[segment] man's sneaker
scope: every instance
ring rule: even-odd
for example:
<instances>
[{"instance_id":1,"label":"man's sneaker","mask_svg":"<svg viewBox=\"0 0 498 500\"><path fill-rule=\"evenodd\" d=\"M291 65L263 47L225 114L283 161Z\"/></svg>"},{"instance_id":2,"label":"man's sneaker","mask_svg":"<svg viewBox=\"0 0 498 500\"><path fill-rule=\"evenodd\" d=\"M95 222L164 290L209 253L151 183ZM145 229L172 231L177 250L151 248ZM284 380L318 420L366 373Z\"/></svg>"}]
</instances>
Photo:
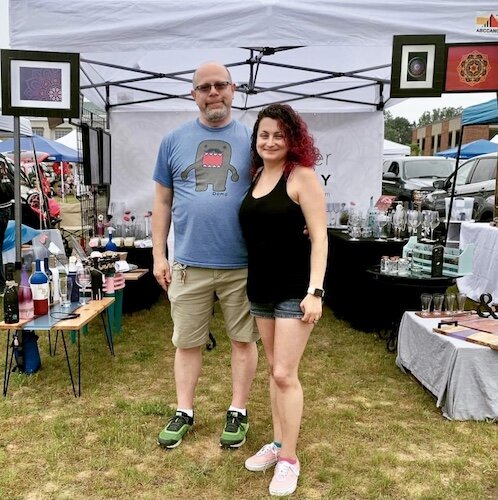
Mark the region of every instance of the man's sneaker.
<instances>
[{"instance_id":1,"label":"man's sneaker","mask_svg":"<svg viewBox=\"0 0 498 500\"><path fill-rule=\"evenodd\" d=\"M228 448L236 448L241 446L245 443L247 431L249 427L247 415L243 415L236 411L229 411L227 413L227 419L226 424L220 439L220 446Z\"/></svg>"},{"instance_id":2,"label":"man's sneaker","mask_svg":"<svg viewBox=\"0 0 498 500\"><path fill-rule=\"evenodd\" d=\"M279 453L279 449L272 441L272 443L264 445L256 454L249 458L245 462L245 466L247 470L254 471L264 471L273 466L278 462Z\"/></svg>"},{"instance_id":3,"label":"man's sneaker","mask_svg":"<svg viewBox=\"0 0 498 500\"><path fill-rule=\"evenodd\" d=\"M194 419L185 413L180 411L177 411L174 417L170 420L165 428L161 432L158 437L158 442L160 445L170 449L178 446L182 441L183 437L194 423Z\"/></svg>"},{"instance_id":4,"label":"man's sneaker","mask_svg":"<svg viewBox=\"0 0 498 500\"><path fill-rule=\"evenodd\" d=\"M299 461L295 464L291 464L286 461L278 461L278 462L275 468L274 475L269 487L270 496L284 496L292 494L296 490L300 468Z\"/></svg>"}]
</instances>

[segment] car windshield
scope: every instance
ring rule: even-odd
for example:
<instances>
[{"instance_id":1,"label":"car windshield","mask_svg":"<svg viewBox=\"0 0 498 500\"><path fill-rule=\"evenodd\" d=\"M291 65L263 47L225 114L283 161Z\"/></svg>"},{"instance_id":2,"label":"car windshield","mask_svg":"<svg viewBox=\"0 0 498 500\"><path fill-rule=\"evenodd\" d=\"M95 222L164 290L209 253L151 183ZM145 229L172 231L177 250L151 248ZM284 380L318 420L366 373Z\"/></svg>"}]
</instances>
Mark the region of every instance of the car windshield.
<instances>
[{"instance_id":1,"label":"car windshield","mask_svg":"<svg viewBox=\"0 0 498 500\"><path fill-rule=\"evenodd\" d=\"M421 157L420 160L407 161L404 166L405 170L405 179L420 178L447 178L453 171L455 165L453 161L446 159L429 159Z\"/></svg>"}]
</instances>

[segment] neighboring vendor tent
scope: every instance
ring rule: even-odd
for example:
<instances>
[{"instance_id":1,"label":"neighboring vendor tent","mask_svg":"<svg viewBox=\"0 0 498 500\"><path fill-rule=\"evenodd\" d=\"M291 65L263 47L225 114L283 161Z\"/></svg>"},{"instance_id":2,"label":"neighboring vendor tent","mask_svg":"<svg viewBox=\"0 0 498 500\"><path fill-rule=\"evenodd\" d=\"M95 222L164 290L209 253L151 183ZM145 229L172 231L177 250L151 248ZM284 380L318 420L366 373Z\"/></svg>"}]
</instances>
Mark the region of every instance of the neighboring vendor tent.
<instances>
[{"instance_id":1,"label":"neighboring vendor tent","mask_svg":"<svg viewBox=\"0 0 498 500\"><path fill-rule=\"evenodd\" d=\"M71 2L64 0L10 0L10 46L15 49L79 52L81 57L81 87L87 99L108 111L112 145L112 174L111 200L124 202L139 215L150 209L154 187L151 177L161 137L180 123L195 116L197 109L190 94L193 70L202 62L214 60L227 64L238 87L234 103L235 116L252 126L258 108L272 102L288 102L303 115L316 139L322 155L317 171L328 197L333 201L354 202L361 208L367 208L370 196L379 197L381 190L381 164L383 149L383 108L395 103L389 96L393 35L444 33L447 43L496 41L494 34L476 30L476 5L474 1L448 1L420 0L415 10L410 2L367 0L361 3L338 1L299 2L295 0L236 0L224 1L127 0ZM496 2L482 0L477 10L495 12Z\"/></svg>"},{"instance_id":2,"label":"neighboring vendor tent","mask_svg":"<svg viewBox=\"0 0 498 500\"><path fill-rule=\"evenodd\" d=\"M78 130L74 129L72 131L56 140L56 142L57 142L74 150L77 151L79 150L78 143L77 131Z\"/></svg>"},{"instance_id":3,"label":"neighboring vendor tent","mask_svg":"<svg viewBox=\"0 0 498 500\"><path fill-rule=\"evenodd\" d=\"M462 159L466 159L483 154L494 152L498 151L498 144L484 139L480 139L475 141L465 144L461 146L459 158ZM458 153L458 147L454 147L447 150L441 151L436 153L436 156L442 156L450 158L456 158Z\"/></svg>"},{"instance_id":4,"label":"neighboring vendor tent","mask_svg":"<svg viewBox=\"0 0 498 500\"><path fill-rule=\"evenodd\" d=\"M383 152L383 157L390 156L409 156L412 149L408 146L384 139Z\"/></svg>"},{"instance_id":5,"label":"neighboring vendor tent","mask_svg":"<svg viewBox=\"0 0 498 500\"><path fill-rule=\"evenodd\" d=\"M60 143L36 135L31 137L21 137L21 150L34 151L37 153L44 152L50 156L44 161L58 161L77 162L81 161L78 152ZM6 153L14 151L14 143L13 139L11 139L0 142L0 152Z\"/></svg>"},{"instance_id":6,"label":"neighboring vendor tent","mask_svg":"<svg viewBox=\"0 0 498 500\"><path fill-rule=\"evenodd\" d=\"M11 136L14 130L14 124L12 116L4 116L0 115L0 135L6 135ZM20 118L20 132L22 136L32 136L33 134L32 130L31 123L27 118Z\"/></svg>"}]
</instances>

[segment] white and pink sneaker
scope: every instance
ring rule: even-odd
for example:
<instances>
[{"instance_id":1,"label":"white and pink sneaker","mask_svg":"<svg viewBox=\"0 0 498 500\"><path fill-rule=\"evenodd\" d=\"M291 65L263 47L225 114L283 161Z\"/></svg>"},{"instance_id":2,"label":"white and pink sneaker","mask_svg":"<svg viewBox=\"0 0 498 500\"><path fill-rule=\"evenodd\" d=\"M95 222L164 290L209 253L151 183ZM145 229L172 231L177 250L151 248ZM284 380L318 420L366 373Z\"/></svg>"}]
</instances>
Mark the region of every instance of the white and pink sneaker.
<instances>
[{"instance_id":1,"label":"white and pink sneaker","mask_svg":"<svg viewBox=\"0 0 498 500\"><path fill-rule=\"evenodd\" d=\"M296 490L300 469L299 460L296 464L292 464L284 460L280 460L276 465L273 478L270 484L269 489L270 495L275 496L286 496L291 494Z\"/></svg>"},{"instance_id":2,"label":"white and pink sneaker","mask_svg":"<svg viewBox=\"0 0 498 500\"><path fill-rule=\"evenodd\" d=\"M254 471L264 471L273 466L277 463L279 454L279 448L276 447L274 443L270 443L265 445L254 455L249 458L245 462L245 466L247 470Z\"/></svg>"}]
</instances>

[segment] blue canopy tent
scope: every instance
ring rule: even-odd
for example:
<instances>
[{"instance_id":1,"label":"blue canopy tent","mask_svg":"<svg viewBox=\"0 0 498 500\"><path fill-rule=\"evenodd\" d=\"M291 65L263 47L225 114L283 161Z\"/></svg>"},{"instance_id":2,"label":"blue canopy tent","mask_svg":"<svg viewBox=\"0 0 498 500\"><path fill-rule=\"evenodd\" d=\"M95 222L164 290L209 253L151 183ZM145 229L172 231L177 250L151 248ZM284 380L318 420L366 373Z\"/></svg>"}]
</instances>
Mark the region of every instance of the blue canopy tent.
<instances>
[{"instance_id":1,"label":"blue canopy tent","mask_svg":"<svg viewBox=\"0 0 498 500\"><path fill-rule=\"evenodd\" d=\"M21 150L33 150L37 153L42 152L49 154L47 161L52 161L81 162L82 160L78 152L60 143L36 135L32 137L21 137ZM5 153L14 151L14 142L12 138L4 141L0 142L0 152Z\"/></svg>"},{"instance_id":2,"label":"blue canopy tent","mask_svg":"<svg viewBox=\"0 0 498 500\"><path fill-rule=\"evenodd\" d=\"M498 144L484 139L480 139L461 146L459 158L462 159L466 159L483 154L494 152L498 151ZM441 151L436 153L436 156L441 156L451 158L456 158L458 151L458 147L454 147L447 150Z\"/></svg>"},{"instance_id":3,"label":"blue canopy tent","mask_svg":"<svg viewBox=\"0 0 498 500\"><path fill-rule=\"evenodd\" d=\"M468 125L498 123L498 99L493 99L487 102L471 106L463 110L461 122L462 126Z\"/></svg>"}]
</instances>

